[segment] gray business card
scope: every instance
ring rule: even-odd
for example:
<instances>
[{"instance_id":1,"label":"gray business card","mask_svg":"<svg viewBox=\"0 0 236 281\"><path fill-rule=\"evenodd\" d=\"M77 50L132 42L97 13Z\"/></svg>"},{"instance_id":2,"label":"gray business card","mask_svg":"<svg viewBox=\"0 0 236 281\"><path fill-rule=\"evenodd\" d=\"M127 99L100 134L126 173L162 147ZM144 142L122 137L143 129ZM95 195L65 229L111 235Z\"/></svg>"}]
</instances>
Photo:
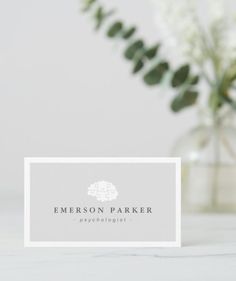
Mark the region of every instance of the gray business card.
<instances>
[{"instance_id":1,"label":"gray business card","mask_svg":"<svg viewBox=\"0 0 236 281\"><path fill-rule=\"evenodd\" d=\"M69 246L77 247L180 247L181 195L181 166L179 158L25 158L25 246L42 247L65 247Z\"/></svg>"}]
</instances>

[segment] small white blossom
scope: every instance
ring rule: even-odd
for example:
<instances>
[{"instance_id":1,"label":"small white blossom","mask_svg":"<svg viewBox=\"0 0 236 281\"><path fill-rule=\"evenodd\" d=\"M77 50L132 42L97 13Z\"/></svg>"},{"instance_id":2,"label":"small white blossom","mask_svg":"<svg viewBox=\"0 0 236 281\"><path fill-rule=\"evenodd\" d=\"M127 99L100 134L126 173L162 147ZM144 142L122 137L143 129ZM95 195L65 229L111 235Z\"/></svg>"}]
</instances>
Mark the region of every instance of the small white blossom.
<instances>
[{"instance_id":1,"label":"small white blossom","mask_svg":"<svg viewBox=\"0 0 236 281\"><path fill-rule=\"evenodd\" d=\"M99 181L92 184L88 187L88 195L90 196L94 196L97 200L102 202L115 200L117 198L118 194L118 192L116 188L112 183L105 181Z\"/></svg>"}]
</instances>

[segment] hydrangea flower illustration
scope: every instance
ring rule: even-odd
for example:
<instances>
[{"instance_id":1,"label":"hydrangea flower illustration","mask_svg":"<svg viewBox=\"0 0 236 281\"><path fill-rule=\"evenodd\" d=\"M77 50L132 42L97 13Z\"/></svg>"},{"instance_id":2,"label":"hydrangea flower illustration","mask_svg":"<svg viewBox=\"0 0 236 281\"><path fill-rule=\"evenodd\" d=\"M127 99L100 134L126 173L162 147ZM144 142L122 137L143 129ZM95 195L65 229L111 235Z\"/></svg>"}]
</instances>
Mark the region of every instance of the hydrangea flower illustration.
<instances>
[{"instance_id":1,"label":"hydrangea flower illustration","mask_svg":"<svg viewBox=\"0 0 236 281\"><path fill-rule=\"evenodd\" d=\"M118 194L118 192L116 188L111 182L103 181L99 181L92 184L88 187L88 195L96 197L97 200L102 202L115 200L117 198Z\"/></svg>"}]
</instances>

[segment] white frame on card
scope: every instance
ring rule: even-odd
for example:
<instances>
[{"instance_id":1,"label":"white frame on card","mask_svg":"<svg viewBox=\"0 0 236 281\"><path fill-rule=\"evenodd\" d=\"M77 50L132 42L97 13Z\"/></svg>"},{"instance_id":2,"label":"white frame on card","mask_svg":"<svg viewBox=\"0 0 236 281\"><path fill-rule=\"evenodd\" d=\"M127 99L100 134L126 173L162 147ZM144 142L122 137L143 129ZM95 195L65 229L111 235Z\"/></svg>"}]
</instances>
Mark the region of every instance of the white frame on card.
<instances>
[{"instance_id":1,"label":"white frame on card","mask_svg":"<svg viewBox=\"0 0 236 281\"><path fill-rule=\"evenodd\" d=\"M24 160L24 246L27 247L180 247L181 245L181 162L180 158L175 158L169 157L165 158L155 157L26 157ZM30 234L30 187L31 165L35 163L172 163L176 165L176 205L175 203L176 211L176 234L175 240L171 241L31 241Z\"/></svg>"}]
</instances>

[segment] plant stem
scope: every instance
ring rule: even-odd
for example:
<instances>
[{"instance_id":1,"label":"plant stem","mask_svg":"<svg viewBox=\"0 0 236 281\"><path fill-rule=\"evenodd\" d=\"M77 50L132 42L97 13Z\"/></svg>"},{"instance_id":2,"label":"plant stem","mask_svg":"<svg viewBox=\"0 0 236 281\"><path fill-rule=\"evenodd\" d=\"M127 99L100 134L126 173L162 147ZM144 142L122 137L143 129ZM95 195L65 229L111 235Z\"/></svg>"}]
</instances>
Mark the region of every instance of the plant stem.
<instances>
[{"instance_id":1,"label":"plant stem","mask_svg":"<svg viewBox=\"0 0 236 281\"><path fill-rule=\"evenodd\" d=\"M212 188L212 196L211 201L212 209L213 211L217 209L218 197L219 179L219 175L220 153L219 134L220 126L220 122L218 118L217 113L214 113L213 135L213 143L214 147L213 154L214 152L213 159L213 169Z\"/></svg>"}]
</instances>

